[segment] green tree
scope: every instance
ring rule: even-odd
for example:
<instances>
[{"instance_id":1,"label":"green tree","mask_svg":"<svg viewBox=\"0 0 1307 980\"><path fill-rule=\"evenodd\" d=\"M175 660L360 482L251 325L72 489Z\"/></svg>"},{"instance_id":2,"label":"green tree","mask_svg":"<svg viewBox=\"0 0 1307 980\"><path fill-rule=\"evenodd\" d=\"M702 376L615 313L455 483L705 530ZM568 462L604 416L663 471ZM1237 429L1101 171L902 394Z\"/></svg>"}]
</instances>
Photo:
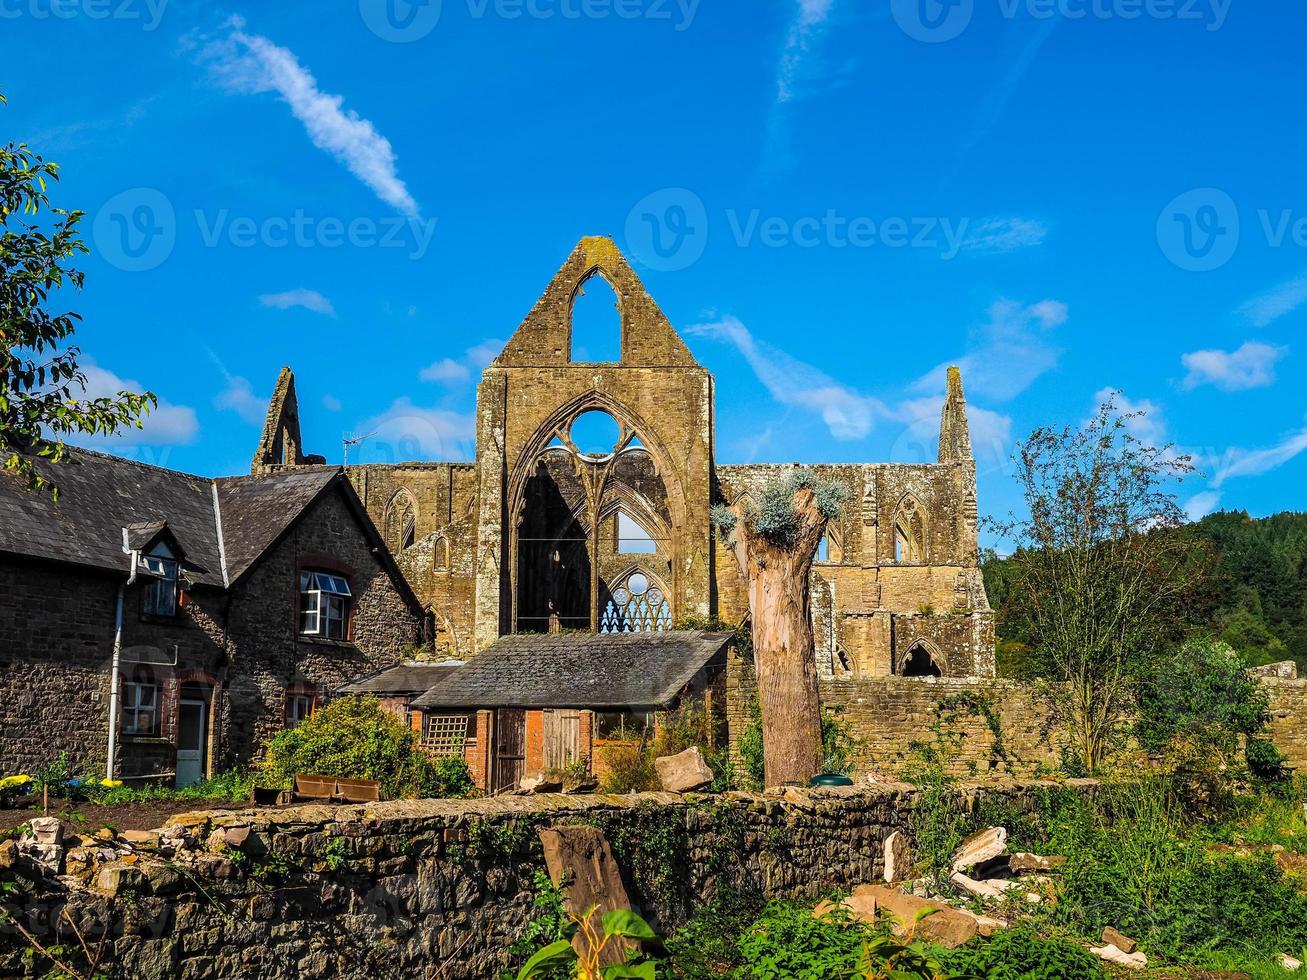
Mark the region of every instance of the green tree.
<instances>
[{"instance_id":1,"label":"green tree","mask_svg":"<svg viewBox=\"0 0 1307 980\"><path fill-rule=\"evenodd\" d=\"M0 149L0 467L24 481L28 490L58 493L57 484L38 470L34 460L42 457L55 464L68 462L71 454L63 438L73 434L106 435L140 424L140 417L158 403L154 395L120 391L116 397L82 398L87 380L79 367L80 349L68 344L81 317L78 313L51 311L52 297L68 287L79 291L85 276L70 263L88 250L77 232L83 212L50 207L47 191L50 182L58 180L58 168L22 144L10 143Z\"/></svg>"},{"instance_id":2,"label":"green tree","mask_svg":"<svg viewBox=\"0 0 1307 980\"><path fill-rule=\"evenodd\" d=\"M1187 457L1177 456L1170 446L1149 446L1131 434L1140 413L1121 414L1112 395L1082 428L1039 428L1018 448L1015 462L1029 516L990 523L999 535L1018 545L1011 559L1007 619L1020 621L1040 674L1063 682L1054 693L1069 730L1071 751L1089 773L1099 769L1123 732L1133 699L1135 670L1142 657L1163 648L1177 635L1201 572L1200 552L1191 537L1177 532L1184 518L1168 485L1193 471Z\"/></svg>"}]
</instances>

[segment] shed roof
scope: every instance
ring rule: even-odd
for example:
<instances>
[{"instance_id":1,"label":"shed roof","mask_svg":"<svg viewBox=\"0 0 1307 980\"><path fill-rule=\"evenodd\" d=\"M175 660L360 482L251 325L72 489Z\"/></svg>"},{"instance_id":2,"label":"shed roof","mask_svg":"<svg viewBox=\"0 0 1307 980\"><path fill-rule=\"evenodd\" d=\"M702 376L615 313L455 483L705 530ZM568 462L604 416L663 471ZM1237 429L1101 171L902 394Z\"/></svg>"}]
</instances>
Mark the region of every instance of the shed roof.
<instances>
[{"instance_id":1,"label":"shed roof","mask_svg":"<svg viewBox=\"0 0 1307 980\"><path fill-rule=\"evenodd\" d=\"M670 631L647 633L617 634L564 633L560 634L520 634L503 637L412 703L418 708L461 707L562 707L617 708L662 706L674 700L698 672L724 651L734 634L694 631Z\"/></svg>"},{"instance_id":2,"label":"shed roof","mask_svg":"<svg viewBox=\"0 0 1307 980\"><path fill-rule=\"evenodd\" d=\"M338 689L340 694L368 694L391 695L424 693L456 671L462 669L462 665L457 663L422 664L405 664L385 669L353 680Z\"/></svg>"}]
</instances>

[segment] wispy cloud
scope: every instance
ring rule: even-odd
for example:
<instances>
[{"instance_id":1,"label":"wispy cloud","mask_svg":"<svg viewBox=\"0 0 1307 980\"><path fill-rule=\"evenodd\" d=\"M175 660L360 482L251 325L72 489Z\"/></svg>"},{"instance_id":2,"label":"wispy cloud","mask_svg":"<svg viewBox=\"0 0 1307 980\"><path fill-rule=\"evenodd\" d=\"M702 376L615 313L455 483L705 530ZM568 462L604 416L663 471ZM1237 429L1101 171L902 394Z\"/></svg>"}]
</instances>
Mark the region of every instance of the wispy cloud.
<instances>
[{"instance_id":1,"label":"wispy cloud","mask_svg":"<svg viewBox=\"0 0 1307 980\"><path fill-rule=\"evenodd\" d=\"M340 412L343 408L343 404L340 399L328 393L322 396L322 404L329 412Z\"/></svg>"},{"instance_id":2,"label":"wispy cloud","mask_svg":"<svg viewBox=\"0 0 1307 980\"><path fill-rule=\"evenodd\" d=\"M112 436L88 436L70 440L79 445L101 448L140 446L184 445L192 443L198 434L199 426L195 411L191 407L174 404L160 397L158 404L144 419L142 429L128 428ZM81 368L86 378L83 395L87 399L114 397L122 390L140 394L147 389L138 381L125 378L84 358Z\"/></svg>"},{"instance_id":3,"label":"wispy cloud","mask_svg":"<svg viewBox=\"0 0 1307 980\"><path fill-rule=\"evenodd\" d=\"M467 380L470 373L468 367L450 358L444 358L425 367L419 372L419 379L425 382L446 383L455 383Z\"/></svg>"},{"instance_id":4,"label":"wispy cloud","mask_svg":"<svg viewBox=\"0 0 1307 980\"><path fill-rule=\"evenodd\" d=\"M1048 235L1048 228L1038 220L1015 217L1006 217L987 220L972 228L961 245L961 250L982 253L1007 253L1023 248L1040 246Z\"/></svg>"},{"instance_id":5,"label":"wispy cloud","mask_svg":"<svg viewBox=\"0 0 1307 980\"><path fill-rule=\"evenodd\" d=\"M1307 426L1289 433L1275 445L1259 449L1231 448L1216 459L1214 473L1206 490L1199 493L1186 502L1185 509L1190 518L1196 520L1215 510L1220 502L1222 489L1229 480L1242 477L1259 476L1272 471L1291 461L1307 450Z\"/></svg>"},{"instance_id":6,"label":"wispy cloud","mask_svg":"<svg viewBox=\"0 0 1307 980\"><path fill-rule=\"evenodd\" d=\"M834 438L844 440L862 439L872 431L876 413L886 414L884 406L878 401L834 380L814 366L798 360L771 344L758 340L738 318L728 315L716 321L691 326L686 330L690 335L704 337L733 345L775 400L786 406L804 409L818 414Z\"/></svg>"},{"instance_id":7,"label":"wispy cloud","mask_svg":"<svg viewBox=\"0 0 1307 980\"><path fill-rule=\"evenodd\" d=\"M1063 302L1047 300L1027 305L1008 299L1000 299L990 307L988 320L971 331L969 349L964 355L939 364L911 385L914 391L943 391L945 369L950 365L961 367L969 391L985 400L1006 402L1021 394L1040 376L1057 365L1061 352L1051 341L1052 330L1068 321L1068 308Z\"/></svg>"},{"instance_id":8,"label":"wispy cloud","mask_svg":"<svg viewBox=\"0 0 1307 980\"><path fill-rule=\"evenodd\" d=\"M1260 342L1248 341L1234 351L1201 350L1183 354L1181 360L1188 373L1183 382L1185 389L1191 389L1206 384L1212 384L1224 391L1237 391L1269 386L1275 381L1275 365L1288 349Z\"/></svg>"},{"instance_id":9,"label":"wispy cloud","mask_svg":"<svg viewBox=\"0 0 1307 980\"><path fill-rule=\"evenodd\" d=\"M1255 326L1266 326L1297 309L1307 302L1307 275L1301 275L1284 282L1263 294L1245 303L1240 312Z\"/></svg>"},{"instance_id":10,"label":"wispy cloud","mask_svg":"<svg viewBox=\"0 0 1307 980\"><path fill-rule=\"evenodd\" d=\"M226 375L227 386L214 399L214 406L220 410L233 411L244 421L251 424L260 424L264 422L267 414L269 399L255 394L249 381L243 377Z\"/></svg>"},{"instance_id":11,"label":"wispy cloud","mask_svg":"<svg viewBox=\"0 0 1307 980\"><path fill-rule=\"evenodd\" d=\"M503 349L504 341L492 338L481 342L466 350L460 359L444 358L436 361L420 370L419 377L421 381L447 385L456 385L468 381L474 372L480 373Z\"/></svg>"},{"instance_id":12,"label":"wispy cloud","mask_svg":"<svg viewBox=\"0 0 1307 980\"><path fill-rule=\"evenodd\" d=\"M793 101L802 82L811 75L820 44L825 35L834 0L793 0L794 10L786 35L777 71L776 101L781 104Z\"/></svg>"},{"instance_id":13,"label":"wispy cloud","mask_svg":"<svg viewBox=\"0 0 1307 980\"><path fill-rule=\"evenodd\" d=\"M331 302L319 292L308 289L293 289L285 292L261 295L258 299L262 306L284 310L298 307L323 315L335 317L336 312Z\"/></svg>"},{"instance_id":14,"label":"wispy cloud","mask_svg":"<svg viewBox=\"0 0 1307 980\"><path fill-rule=\"evenodd\" d=\"M375 126L352 110L343 109L343 97L321 91L315 78L289 49L277 45L264 36L246 33L244 18L234 17L227 24L227 36L207 44L201 55L225 87L242 94L278 93L301 123L315 146L331 154L380 198L408 217L417 217L421 210L397 172L397 158L389 141L376 130Z\"/></svg>"}]
</instances>

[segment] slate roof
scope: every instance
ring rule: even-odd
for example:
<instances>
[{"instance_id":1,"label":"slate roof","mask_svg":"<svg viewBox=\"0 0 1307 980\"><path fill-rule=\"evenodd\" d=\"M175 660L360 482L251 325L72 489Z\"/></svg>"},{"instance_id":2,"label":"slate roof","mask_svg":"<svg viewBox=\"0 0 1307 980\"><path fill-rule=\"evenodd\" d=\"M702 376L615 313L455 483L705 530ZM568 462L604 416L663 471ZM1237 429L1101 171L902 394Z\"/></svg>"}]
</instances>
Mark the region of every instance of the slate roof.
<instances>
[{"instance_id":1,"label":"slate roof","mask_svg":"<svg viewBox=\"0 0 1307 980\"><path fill-rule=\"evenodd\" d=\"M386 669L354 680L338 689L340 694L373 694L384 695L417 694L425 692L457 671L463 668L461 664L406 664Z\"/></svg>"},{"instance_id":2,"label":"slate roof","mask_svg":"<svg viewBox=\"0 0 1307 980\"><path fill-rule=\"evenodd\" d=\"M127 574L129 561L123 549L125 528L130 546L140 546L166 527L185 553L183 572L193 583L221 588L235 583L337 479L341 483L366 532L381 542L339 467L304 467L267 476L209 479L89 451L74 450L75 462L55 467L41 460L36 465L61 487L57 504L48 493L28 493L17 479L0 472L0 553L52 560ZM383 556L407 596L412 594L387 553Z\"/></svg>"},{"instance_id":3,"label":"slate roof","mask_svg":"<svg viewBox=\"0 0 1307 980\"><path fill-rule=\"evenodd\" d=\"M503 637L412 703L419 708L561 707L596 708L657 707L670 703L702 668L724 651L734 634L691 631L670 631L634 634L520 634Z\"/></svg>"}]
</instances>

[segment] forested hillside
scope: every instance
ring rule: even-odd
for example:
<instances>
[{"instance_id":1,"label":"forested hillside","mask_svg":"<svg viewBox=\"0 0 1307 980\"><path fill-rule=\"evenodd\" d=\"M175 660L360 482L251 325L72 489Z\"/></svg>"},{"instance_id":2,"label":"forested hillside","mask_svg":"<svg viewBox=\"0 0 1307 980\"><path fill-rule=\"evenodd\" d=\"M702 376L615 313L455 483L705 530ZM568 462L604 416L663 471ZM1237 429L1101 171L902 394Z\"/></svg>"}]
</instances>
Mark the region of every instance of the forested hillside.
<instances>
[{"instance_id":1,"label":"forested hillside","mask_svg":"<svg viewBox=\"0 0 1307 980\"><path fill-rule=\"evenodd\" d=\"M1200 600L1182 614L1188 630L1206 632L1232 645L1251 666L1291 659L1297 661L1301 673L1307 677L1307 513L1283 513L1262 519L1252 519L1244 512L1220 512L1175 532L1193 537L1195 550L1209 549L1209 571ZM1000 674L1020 676L1038 672L1028 649L1037 643L1021 617L1007 601L1013 570L1010 562L990 554L983 563L986 586L998 617Z\"/></svg>"}]
</instances>

